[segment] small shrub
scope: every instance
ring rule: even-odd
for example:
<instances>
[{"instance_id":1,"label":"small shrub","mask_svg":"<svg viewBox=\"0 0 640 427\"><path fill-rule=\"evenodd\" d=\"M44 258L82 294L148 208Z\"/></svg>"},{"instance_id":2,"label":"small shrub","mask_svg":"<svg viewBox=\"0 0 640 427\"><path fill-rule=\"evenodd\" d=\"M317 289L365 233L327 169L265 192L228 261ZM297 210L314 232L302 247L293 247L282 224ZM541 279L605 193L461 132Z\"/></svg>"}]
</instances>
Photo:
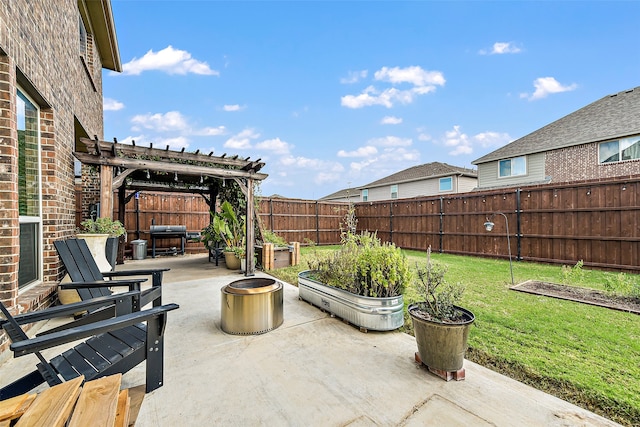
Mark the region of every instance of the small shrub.
<instances>
[{"instance_id":1,"label":"small shrub","mask_svg":"<svg viewBox=\"0 0 640 427\"><path fill-rule=\"evenodd\" d=\"M464 315L456 307L461 298L465 288L460 284L452 284L445 281L446 267L431 261L431 248L429 247L427 253L427 262L425 266L416 264L417 275L419 279L417 283L418 290L424 300L416 303L420 315L426 319L446 323L455 323L463 319Z\"/></svg>"},{"instance_id":2,"label":"small shrub","mask_svg":"<svg viewBox=\"0 0 640 427\"><path fill-rule=\"evenodd\" d=\"M584 279L583 260L579 260L573 267L563 265L561 270L564 282L570 284L578 284L583 283Z\"/></svg>"},{"instance_id":3,"label":"small shrub","mask_svg":"<svg viewBox=\"0 0 640 427\"><path fill-rule=\"evenodd\" d=\"M309 268L314 271L313 278L323 283L358 295L370 297L391 297L403 294L407 285L412 280L412 274L406 257L401 250L391 243L382 243L375 234L364 232L358 235L347 232L343 237L343 241L339 250L323 256L316 253L313 259L309 261Z\"/></svg>"}]
</instances>

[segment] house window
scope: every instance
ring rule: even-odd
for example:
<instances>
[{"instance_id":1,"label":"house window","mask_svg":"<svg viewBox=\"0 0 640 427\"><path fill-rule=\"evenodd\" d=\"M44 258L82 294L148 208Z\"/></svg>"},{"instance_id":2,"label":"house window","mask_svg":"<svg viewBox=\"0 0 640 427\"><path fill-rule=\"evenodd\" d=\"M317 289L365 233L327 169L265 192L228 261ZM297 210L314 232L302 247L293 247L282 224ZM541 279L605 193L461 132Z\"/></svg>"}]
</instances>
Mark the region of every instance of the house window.
<instances>
[{"instance_id":1,"label":"house window","mask_svg":"<svg viewBox=\"0 0 640 427\"><path fill-rule=\"evenodd\" d=\"M366 202L367 200L368 202L368 189L363 189L362 192L362 201Z\"/></svg>"},{"instance_id":2,"label":"house window","mask_svg":"<svg viewBox=\"0 0 640 427\"><path fill-rule=\"evenodd\" d=\"M439 191L442 192L452 191L453 190L452 185L452 177L447 177L445 178L440 178L439 183Z\"/></svg>"},{"instance_id":3,"label":"house window","mask_svg":"<svg viewBox=\"0 0 640 427\"><path fill-rule=\"evenodd\" d=\"M86 60L87 58L87 50L88 40L86 28L83 21L81 16L79 16L79 26L80 48L80 56Z\"/></svg>"},{"instance_id":4,"label":"house window","mask_svg":"<svg viewBox=\"0 0 640 427\"><path fill-rule=\"evenodd\" d=\"M502 160L499 163L499 178L526 175L526 158L523 156L519 157L510 159Z\"/></svg>"},{"instance_id":5,"label":"house window","mask_svg":"<svg viewBox=\"0 0 640 427\"><path fill-rule=\"evenodd\" d=\"M42 233L41 204L40 157L39 109L24 93L17 90L17 107L18 159L18 197L20 232L20 252L18 281L20 289L41 279L41 237Z\"/></svg>"},{"instance_id":6,"label":"house window","mask_svg":"<svg viewBox=\"0 0 640 427\"><path fill-rule=\"evenodd\" d=\"M397 199L398 197L398 185L391 185L390 187L391 199Z\"/></svg>"},{"instance_id":7,"label":"house window","mask_svg":"<svg viewBox=\"0 0 640 427\"><path fill-rule=\"evenodd\" d=\"M624 138L619 140L602 143L599 144L599 162L600 164L631 160L640 159L640 136L633 136L635 137Z\"/></svg>"}]
</instances>

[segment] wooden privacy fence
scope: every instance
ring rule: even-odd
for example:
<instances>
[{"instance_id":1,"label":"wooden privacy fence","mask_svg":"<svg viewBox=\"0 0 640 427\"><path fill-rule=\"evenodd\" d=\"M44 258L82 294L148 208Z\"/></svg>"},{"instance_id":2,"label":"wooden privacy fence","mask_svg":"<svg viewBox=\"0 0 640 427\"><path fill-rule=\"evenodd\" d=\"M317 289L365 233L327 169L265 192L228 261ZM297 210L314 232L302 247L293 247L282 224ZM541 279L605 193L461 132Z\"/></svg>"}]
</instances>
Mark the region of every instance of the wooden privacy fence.
<instances>
[{"instance_id":1,"label":"wooden privacy fence","mask_svg":"<svg viewBox=\"0 0 640 427\"><path fill-rule=\"evenodd\" d=\"M445 253L508 258L510 239L512 259L573 265L582 259L584 266L640 272L640 178L636 176L625 180L586 182L563 185L544 185L457 194L448 196L355 203L358 230L376 231L382 241L389 241L405 249L426 250L430 245L432 250ZM348 208L348 204L290 199L263 199L260 208L260 215L263 226L283 236L288 240L304 242L308 239L318 244L337 244L340 240L340 225ZM488 233L483 225L490 218L495 224L494 230ZM507 224L509 229L509 240L506 232ZM503 212L505 217L494 213Z\"/></svg>"},{"instance_id":2,"label":"wooden privacy fence","mask_svg":"<svg viewBox=\"0 0 640 427\"><path fill-rule=\"evenodd\" d=\"M380 238L407 249L426 250L430 245L432 250L445 253L484 256L508 257L506 226L508 226L513 259L572 265L581 260L586 266L636 272L640 272L640 175L624 180L608 180L560 185L544 185L457 194L448 196L355 203L358 230L376 231ZM311 241L319 245L338 244L340 240L340 226L348 209L347 203L275 198L261 198L258 211L262 227L275 232L287 240L307 244ZM127 203L125 225L128 231L128 241L140 238L148 241L151 221L158 225L185 225L188 231L197 232L209 224L208 205L200 195L141 192L138 199ZM187 252L204 252L203 244L187 242ZM483 226L489 217L495 224L493 231L487 232ZM163 241L163 246L179 246L179 242ZM497 212L503 212L507 220L501 215L492 215Z\"/></svg>"},{"instance_id":3,"label":"wooden privacy fence","mask_svg":"<svg viewBox=\"0 0 640 427\"><path fill-rule=\"evenodd\" d=\"M271 198L262 198L259 207L260 222L263 228L273 231L290 242L295 241L305 244L312 242L319 245L340 244L340 225L343 220L348 208L348 203L325 202L310 200Z\"/></svg>"},{"instance_id":4,"label":"wooden privacy fence","mask_svg":"<svg viewBox=\"0 0 640 427\"><path fill-rule=\"evenodd\" d=\"M151 247L150 228L153 222L156 225L185 225L187 232L199 232L210 223L209 207L203 197L197 194L150 192L140 192L126 205L125 216L125 226L127 230L127 249L129 249L130 241L138 239L147 240L147 248ZM160 250L173 247L180 248L181 242L179 238L168 238L157 241L157 245L161 245ZM187 253L207 252L202 243L187 241L185 247ZM119 218L117 209L114 213L114 218Z\"/></svg>"}]
</instances>

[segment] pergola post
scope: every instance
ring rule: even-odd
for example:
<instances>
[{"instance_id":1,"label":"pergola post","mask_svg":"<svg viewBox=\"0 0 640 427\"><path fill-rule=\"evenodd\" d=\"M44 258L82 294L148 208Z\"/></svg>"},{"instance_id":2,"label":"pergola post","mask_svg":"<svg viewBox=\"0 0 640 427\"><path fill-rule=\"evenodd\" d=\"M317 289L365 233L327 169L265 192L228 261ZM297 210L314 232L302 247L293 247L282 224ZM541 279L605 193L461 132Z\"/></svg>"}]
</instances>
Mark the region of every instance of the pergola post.
<instances>
[{"instance_id":1,"label":"pergola post","mask_svg":"<svg viewBox=\"0 0 640 427\"><path fill-rule=\"evenodd\" d=\"M105 217L112 218L113 214L113 166L105 165L101 165L100 170L100 216Z\"/></svg>"},{"instance_id":2,"label":"pergola post","mask_svg":"<svg viewBox=\"0 0 640 427\"><path fill-rule=\"evenodd\" d=\"M245 245L246 261L245 276L251 276L255 275L254 266L253 262L255 249L254 241L255 237L254 212L253 203L254 205L253 184L253 179L247 177L246 184L247 188L246 195L246 214L245 218L246 232L245 231L246 240Z\"/></svg>"}]
</instances>

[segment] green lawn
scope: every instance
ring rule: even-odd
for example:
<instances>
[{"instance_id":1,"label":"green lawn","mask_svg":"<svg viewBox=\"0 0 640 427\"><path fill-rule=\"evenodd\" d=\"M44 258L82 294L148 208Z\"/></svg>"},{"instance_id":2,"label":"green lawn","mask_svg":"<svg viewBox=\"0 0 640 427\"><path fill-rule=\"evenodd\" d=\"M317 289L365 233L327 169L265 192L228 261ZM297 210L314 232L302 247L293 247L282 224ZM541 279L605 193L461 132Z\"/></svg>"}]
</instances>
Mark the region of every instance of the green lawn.
<instances>
[{"instance_id":1,"label":"green lawn","mask_svg":"<svg viewBox=\"0 0 640 427\"><path fill-rule=\"evenodd\" d=\"M465 287L462 305L475 313L476 321L469 338L468 359L626 425L640 425L640 316L599 307L518 292L510 290L511 280L508 261L433 253L431 258L445 265L448 269L446 277L449 282L461 282ZM520 262L513 262L515 283L534 280L562 283L603 290L607 281L612 281L617 274L590 270L579 270L577 274L568 276L559 266ZM334 247L302 248L302 265L269 272L288 283L297 284L297 273L305 269L305 260L313 256L314 251L332 251ZM427 254L414 251L406 251L412 265L425 262ZM421 300L414 287L410 286L405 295L405 304ZM412 333L410 318L405 314L405 332ZM626 279L638 282L638 276L630 275Z\"/></svg>"}]
</instances>

